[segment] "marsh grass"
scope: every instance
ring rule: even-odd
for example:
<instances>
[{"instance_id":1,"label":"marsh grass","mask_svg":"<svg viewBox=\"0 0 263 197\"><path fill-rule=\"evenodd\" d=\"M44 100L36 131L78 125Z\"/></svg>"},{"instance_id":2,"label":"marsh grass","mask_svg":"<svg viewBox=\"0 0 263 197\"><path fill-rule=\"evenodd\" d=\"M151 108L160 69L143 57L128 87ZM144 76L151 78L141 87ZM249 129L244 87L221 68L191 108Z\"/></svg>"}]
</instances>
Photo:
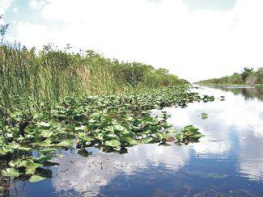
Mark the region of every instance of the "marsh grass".
<instances>
[{"instance_id":1,"label":"marsh grass","mask_svg":"<svg viewBox=\"0 0 263 197\"><path fill-rule=\"evenodd\" d=\"M0 108L2 123L3 126L5 121L13 113L18 111L22 113L22 119L26 119L36 112L47 111L62 100L67 96L77 97L91 95L119 94L145 88L157 88L167 86L171 86L188 83L184 80L180 80L176 75L169 74L167 70L163 69L155 69L151 66L135 62L131 63L123 62L108 59L94 52L89 50L85 52L71 53L66 50L55 49L50 45L44 46L42 50L36 52L35 48L29 49L18 44L11 45L0 45Z\"/></svg>"}]
</instances>

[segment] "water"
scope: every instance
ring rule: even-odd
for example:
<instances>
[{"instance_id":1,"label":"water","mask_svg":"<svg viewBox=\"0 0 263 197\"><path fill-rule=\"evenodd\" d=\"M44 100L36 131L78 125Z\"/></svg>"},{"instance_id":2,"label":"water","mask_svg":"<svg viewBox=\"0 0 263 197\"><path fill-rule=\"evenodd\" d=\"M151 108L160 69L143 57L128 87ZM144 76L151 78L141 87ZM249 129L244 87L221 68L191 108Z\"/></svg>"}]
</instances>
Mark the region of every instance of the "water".
<instances>
[{"instance_id":1,"label":"water","mask_svg":"<svg viewBox=\"0 0 263 197\"><path fill-rule=\"evenodd\" d=\"M172 115L169 120L177 129L190 124L198 127L205 136L197 143L179 146L174 144L167 146L159 146L155 144L141 145L129 148L127 154L104 153L94 148L86 149L93 154L86 157L77 154L76 150L64 151L64 158L57 158L52 161L59 163L59 166L47 168L52 174L52 178L36 183L0 179L0 186L7 185L9 189L5 191L7 196L31 196L35 197L48 196L108 196L112 197L139 196L145 197L150 196L156 197L185 196L263 196L263 88L239 88L202 88L198 90L201 94L207 94L216 96L216 101L209 103L194 103L185 108L169 108L165 109ZM201 113L208 113L208 119L202 119ZM220 96L225 96L225 101L220 101ZM159 111L153 111L154 115Z\"/></svg>"}]
</instances>

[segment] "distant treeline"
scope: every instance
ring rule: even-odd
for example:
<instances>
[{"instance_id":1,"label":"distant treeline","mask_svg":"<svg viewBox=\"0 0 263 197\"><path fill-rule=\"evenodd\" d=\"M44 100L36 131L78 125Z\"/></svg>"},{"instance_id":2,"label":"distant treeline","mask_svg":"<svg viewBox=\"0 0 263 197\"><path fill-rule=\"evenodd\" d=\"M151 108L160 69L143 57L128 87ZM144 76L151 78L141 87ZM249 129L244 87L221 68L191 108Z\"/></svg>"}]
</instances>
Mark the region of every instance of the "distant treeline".
<instances>
[{"instance_id":1,"label":"distant treeline","mask_svg":"<svg viewBox=\"0 0 263 197\"><path fill-rule=\"evenodd\" d=\"M33 48L28 50L25 46L15 45L2 45L0 48L0 107L4 106L9 109L28 105L41 106L58 102L66 96L79 96L105 94L120 93L136 89L145 88L158 88L166 86L173 86L189 83L185 80L180 79L175 75L171 74L165 69L155 69L151 66L136 62L121 62L117 60L112 60L105 57L90 50L84 52L82 51L75 53L69 52L69 48L63 50L55 49L50 45L44 46L42 50L37 51Z\"/></svg>"},{"instance_id":2,"label":"distant treeline","mask_svg":"<svg viewBox=\"0 0 263 197\"><path fill-rule=\"evenodd\" d=\"M199 81L198 83L200 84L211 85L253 85L262 85L263 83L263 67L261 67L256 70L252 69L254 68L245 67L241 72L242 73L234 73L233 75L224 77L211 79Z\"/></svg>"}]
</instances>

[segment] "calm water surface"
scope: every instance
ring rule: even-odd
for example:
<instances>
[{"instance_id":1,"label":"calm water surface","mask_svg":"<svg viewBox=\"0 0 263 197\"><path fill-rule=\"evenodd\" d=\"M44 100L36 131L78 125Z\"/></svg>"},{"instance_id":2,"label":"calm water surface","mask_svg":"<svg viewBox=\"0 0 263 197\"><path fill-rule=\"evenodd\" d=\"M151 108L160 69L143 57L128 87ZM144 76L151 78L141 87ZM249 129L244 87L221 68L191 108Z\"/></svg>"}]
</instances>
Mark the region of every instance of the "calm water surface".
<instances>
[{"instance_id":1,"label":"calm water surface","mask_svg":"<svg viewBox=\"0 0 263 197\"><path fill-rule=\"evenodd\" d=\"M5 195L22 197L26 196L34 197L55 196L96 196L100 197L107 196L113 197L138 196L146 197L196 196L263 196L263 88L201 88L196 90L203 94L207 94L216 96L216 101L209 103L194 103L185 108L165 108L171 115L169 121L178 129L190 124L196 125L205 136L197 143L179 146L174 144L167 146L158 146L158 144L141 145L129 148L127 154L103 153L94 148L86 149L93 154L85 157L78 154L76 150L64 151L64 158L57 158L52 161L59 163L59 166L47 168L52 174L52 178L36 183L8 180L9 189ZM201 113L208 113L208 119L202 119ZM220 96L225 96L226 101L220 101ZM156 110L152 114L159 114Z\"/></svg>"}]
</instances>

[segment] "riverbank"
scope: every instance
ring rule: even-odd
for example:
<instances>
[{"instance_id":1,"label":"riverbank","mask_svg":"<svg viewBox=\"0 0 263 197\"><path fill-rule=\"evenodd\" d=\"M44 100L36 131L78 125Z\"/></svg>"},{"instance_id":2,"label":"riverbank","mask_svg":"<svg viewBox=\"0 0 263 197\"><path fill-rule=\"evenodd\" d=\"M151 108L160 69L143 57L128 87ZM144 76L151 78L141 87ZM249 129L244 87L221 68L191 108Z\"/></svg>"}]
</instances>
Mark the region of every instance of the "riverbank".
<instances>
[{"instance_id":1,"label":"riverbank","mask_svg":"<svg viewBox=\"0 0 263 197\"><path fill-rule=\"evenodd\" d=\"M205 85L227 85L225 86L231 85L229 86L236 85L245 85L249 86L262 87L263 85L263 67L259 68L256 70L255 70L252 68L245 67L240 73L234 73L233 75L210 79L197 82L198 84Z\"/></svg>"},{"instance_id":2,"label":"riverbank","mask_svg":"<svg viewBox=\"0 0 263 197\"><path fill-rule=\"evenodd\" d=\"M257 88L263 87L263 84L217 84L203 83L205 84L201 83L195 83L193 84L202 86L211 87L217 87L221 88L226 87L231 88L229 87L238 88L248 88L259 87Z\"/></svg>"},{"instance_id":3,"label":"riverbank","mask_svg":"<svg viewBox=\"0 0 263 197\"><path fill-rule=\"evenodd\" d=\"M177 76L169 73L167 69L156 69L149 65L136 62L123 62L115 59L111 60L91 50L75 52L70 52L70 46L62 50L58 49L51 45L44 46L43 49L38 51L34 48L28 49L24 46L14 44L12 45L4 45L0 46L0 57L1 61L0 68L0 82L1 86L0 91L0 114L10 114L19 109L24 114L30 114L35 111L40 112L48 109L63 101L64 98L69 96L78 98L93 95L104 95L125 93L142 89L152 89L180 85L189 83L185 80L181 79Z\"/></svg>"}]
</instances>

